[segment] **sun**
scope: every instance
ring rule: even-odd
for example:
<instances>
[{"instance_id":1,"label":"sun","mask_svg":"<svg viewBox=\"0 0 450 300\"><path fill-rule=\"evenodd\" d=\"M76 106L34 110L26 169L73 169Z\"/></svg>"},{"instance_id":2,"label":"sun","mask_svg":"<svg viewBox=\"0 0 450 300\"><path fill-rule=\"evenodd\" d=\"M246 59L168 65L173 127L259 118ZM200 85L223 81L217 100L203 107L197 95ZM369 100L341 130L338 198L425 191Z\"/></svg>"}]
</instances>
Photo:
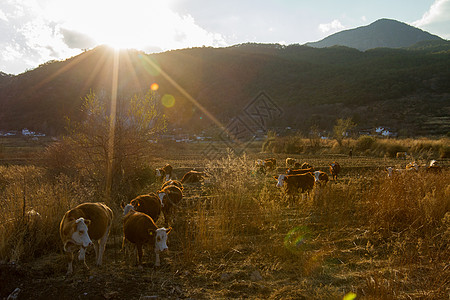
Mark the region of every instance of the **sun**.
<instances>
[{"instance_id":1,"label":"sun","mask_svg":"<svg viewBox=\"0 0 450 300\"><path fill-rule=\"evenodd\" d=\"M64 1L64 6L57 1L52 8L54 16L60 19L61 27L77 32L82 33L92 39L98 44L105 44L115 48L132 48L141 49L153 41L155 45L164 48L171 47L170 42L176 33L179 16L170 9L170 0L128 0L124 1L112 0L81 0L71 3Z\"/></svg>"}]
</instances>

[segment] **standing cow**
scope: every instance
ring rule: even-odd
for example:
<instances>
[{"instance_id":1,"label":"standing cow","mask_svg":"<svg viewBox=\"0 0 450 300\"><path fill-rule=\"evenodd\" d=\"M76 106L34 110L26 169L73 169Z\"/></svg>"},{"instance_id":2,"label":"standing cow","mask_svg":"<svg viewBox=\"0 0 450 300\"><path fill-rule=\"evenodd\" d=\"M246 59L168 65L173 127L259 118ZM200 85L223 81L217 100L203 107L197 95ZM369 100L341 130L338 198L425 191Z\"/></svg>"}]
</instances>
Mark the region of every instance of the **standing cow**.
<instances>
[{"instance_id":1,"label":"standing cow","mask_svg":"<svg viewBox=\"0 0 450 300\"><path fill-rule=\"evenodd\" d=\"M140 269L142 267L143 245L148 244L154 248L155 256L155 266L160 266L160 258L159 254L168 250L167 241L168 235L172 228L157 228L157 227L151 217L143 213L136 212L131 204L129 204L124 207L124 217L123 221L124 239L134 244L137 251L137 263Z\"/></svg>"},{"instance_id":2,"label":"standing cow","mask_svg":"<svg viewBox=\"0 0 450 300\"><path fill-rule=\"evenodd\" d=\"M93 245L96 255L97 265L102 265L102 259L113 218L113 211L103 203L84 203L66 212L60 224L60 235L64 246L64 250L68 255L68 268L67 275L73 272L73 255L76 250L80 250L78 258L83 261L86 268L85 257L85 253L88 246Z\"/></svg>"},{"instance_id":3,"label":"standing cow","mask_svg":"<svg viewBox=\"0 0 450 300\"><path fill-rule=\"evenodd\" d=\"M330 164L329 165L330 171L331 177L332 175L333 180L337 180L338 174L340 173L341 169L340 164L335 161Z\"/></svg>"}]
</instances>

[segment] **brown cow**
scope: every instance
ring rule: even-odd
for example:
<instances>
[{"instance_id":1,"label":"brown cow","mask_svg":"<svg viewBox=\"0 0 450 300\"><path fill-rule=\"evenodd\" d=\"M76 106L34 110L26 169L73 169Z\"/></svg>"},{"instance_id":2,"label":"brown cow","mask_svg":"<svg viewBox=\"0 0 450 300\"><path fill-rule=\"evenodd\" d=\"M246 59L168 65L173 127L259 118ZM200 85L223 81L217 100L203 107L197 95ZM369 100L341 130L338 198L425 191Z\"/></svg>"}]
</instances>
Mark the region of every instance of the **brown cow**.
<instances>
[{"instance_id":1,"label":"brown cow","mask_svg":"<svg viewBox=\"0 0 450 300\"><path fill-rule=\"evenodd\" d=\"M130 203L137 212L141 212L146 214L152 218L155 222L157 221L160 215L162 208L162 204L159 197L155 193L151 193L147 195L141 195L137 197L130 201Z\"/></svg>"},{"instance_id":2,"label":"brown cow","mask_svg":"<svg viewBox=\"0 0 450 300\"><path fill-rule=\"evenodd\" d=\"M173 214L176 207L181 201L183 196L182 192L180 188L174 185L170 185L163 188L162 190L158 191L158 196L160 200L163 214L164 214L165 226L168 226L169 220L172 222L173 220Z\"/></svg>"},{"instance_id":3,"label":"brown cow","mask_svg":"<svg viewBox=\"0 0 450 300\"><path fill-rule=\"evenodd\" d=\"M167 181L172 178L172 173L173 169L171 165L170 164L166 164L163 168L160 168L156 169L156 175L157 179L163 181L161 182Z\"/></svg>"},{"instance_id":4,"label":"brown cow","mask_svg":"<svg viewBox=\"0 0 450 300\"><path fill-rule=\"evenodd\" d=\"M333 163L329 164L330 169L330 173L333 179L333 180L337 180L337 177L341 170L340 164L335 161Z\"/></svg>"},{"instance_id":5,"label":"brown cow","mask_svg":"<svg viewBox=\"0 0 450 300\"><path fill-rule=\"evenodd\" d=\"M278 176L273 177L278 181L276 186L280 188L284 186L287 195L293 195L297 193L301 188L301 192L311 190L314 186L315 181L314 176L310 173L303 174L291 175L282 174Z\"/></svg>"},{"instance_id":6,"label":"brown cow","mask_svg":"<svg viewBox=\"0 0 450 300\"><path fill-rule=\"evenodd\" d=\"M176 180L168 180L170 181L166 181L162 186L161 189L162 189L167 186L170 185L174 185L180 188L180 190L183 190L184 189L182 183L180 181Z\"/></svg>"},{"instance_id":7,"label":"brown cow","mask_svg":"<svg viewBox=\"0 0 450 300\"><path fill-rule=\"evenodd\" d=\"M265 160L258 159L256 162L256 166L260 172L264 174L268 171L271 171L275 169L276 165L276 159L274 158L271 158L267 159L263 159Z\"/></svg>"},{"instance_id":8,"label":"brown cow","mask_svg":"<svg viewBox=\"0 0 450 300\"><path fill-rule=\"evenodd\" d=\"M142 266L142 258L143 252L142 248L144 244L149 244L153 246L155 253L155 266L160 266L160 260L159 253L169 250L166 243L168 235L172 228L157 228L157 227L151 217L143 213L137 212L133 209L132 204L127 204L124 209L123 229L124 231L124 241L127 240L132 243L135 244L137 252L137 263L140 269Z\"/></svg>"},{"instance_id":9,"label":"brown cow","mask_svg":"<svg viewBox=\"0 0 450 300\"><path fill-rule=\"evenodd\" d=\"M285 162L286 164L286 168L288 168L293 167L296 162L297 161L293 158L288 157Z\"/></svg>"},{"instance_id":10,"label":"brown cow","mask_svg":"<svg viewBox=\"0 0 450 300\"><path fill-rule=\"evenodd\" d=\"M182 184L191 183L198 183L205 177L205 173L192 170L191 170L184 175L181 181Z\"/></svg>"},{"instance_id":11,"label":"brown cow","mask_svg":"<svg viewBox=\"0 0 450 300\"><path fill-rule=\"evenodd\" d=\"M85 258L86 249L89 245L93 244L96 255L97 265L102 265L102 259L113 218L113 213L111 209L104 204L100 203L84 203L66 212L60 224L60 235L64 246L64 250L68 255L68 269L67 274L73 273L73 254L76 250L80 249L79 260L83 260L86 267Z\"/></svg>"},{"instance_id":12,"label":"brown cow","mask_svg":"<svg viewBox=\"0 0 450 300\"><path fill-rule=\"evenodd\" d=\"M327 173L320 171L316 171L311 173L313 174L315 179L315 183L321 185L323 184L324 185L329 181L329 177L328 177Z\"/></svg>"},{"instance_id":13,"label":"brown cow","mask_svg":"<svg viewBox=\"0 0 450 300\"><path fill-rule=\"evenodd\" d=\"M287 175L294 175L303 174L311 172L311 173L315 171L314 168L310 167L312 168L300 169L288 169L286 172Z\"/></svg>"}]
</instances>

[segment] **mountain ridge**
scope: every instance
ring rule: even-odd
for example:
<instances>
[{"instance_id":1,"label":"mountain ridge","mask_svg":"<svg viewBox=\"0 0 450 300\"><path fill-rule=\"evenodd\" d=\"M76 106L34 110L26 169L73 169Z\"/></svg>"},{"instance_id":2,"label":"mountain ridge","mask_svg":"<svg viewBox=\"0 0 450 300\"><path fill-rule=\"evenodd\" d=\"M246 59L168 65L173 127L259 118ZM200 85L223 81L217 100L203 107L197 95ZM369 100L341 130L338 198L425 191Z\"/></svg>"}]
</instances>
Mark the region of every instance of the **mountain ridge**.
<instances>
[{"instance_id":1,"label":"mountain ridge","mask_svg":"<svg viewBox=\"0 0 450 300\"><path fill-rule=\"evenodd\" d=\"M434 35L420 29L399 21L383 18L385 19L380 19L368 25L341 31L331 35L319 41L306 43L308 46L320 48L338 45L350 47L363 51L370 49L383 47L388 48L400 48L409 47L420 42L434 40L443 41L443 39L438 36Z\"/></svg>"},{"instance_id":2,"label":"mountain ridge","mask_svg":"<svg viewBox=\"0 0 450 300\"><path fill-rule=\"evenodd\" d=\"M175 82L221 122L225 124L242 113L246 105L263 90L284 110L283 118L267 124L269 128L291 127L307 133L313 124L323 130L331 130L336 118L351 117L361 128L380 125L403 130L407 134L446 134L450 129L450 122L444 118L450 114L450 41L431 41L418 43L415 47L399 49L378 48L362 52L355 49L341 46L325 48L314 48L303 45L289 45L248 43L222 48L203 47L177 50L154 54L148 54L135 50L124 50L119 53L119 99L125 99L136 93L146 92L154 81L159 84L159 95L172 94L176 100L174 108L162 107L172 126L194 131L210 128L212 123L208 121L200 109L171 83ZM90 90L109 97L113 71L114 51L103 45L63 61L52 61L17 76L0 76L0 129L18 129L26 127L32 130L56 135L64 132L65 118L81 119L80 107L83 98ZM422 130L433 119L442 120L434 127ZM152 64L157 64L171 80L163 76Z\"/></svg>"}]
</instances>

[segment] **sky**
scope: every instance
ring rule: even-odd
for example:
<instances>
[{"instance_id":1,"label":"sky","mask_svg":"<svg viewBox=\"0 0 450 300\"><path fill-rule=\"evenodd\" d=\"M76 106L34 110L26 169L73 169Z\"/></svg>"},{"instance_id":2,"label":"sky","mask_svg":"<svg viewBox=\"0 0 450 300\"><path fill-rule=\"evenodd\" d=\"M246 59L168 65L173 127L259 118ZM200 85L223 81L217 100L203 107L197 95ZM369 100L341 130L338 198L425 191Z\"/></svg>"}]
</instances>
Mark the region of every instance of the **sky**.
<instances>
[{"instance_id":1,"label":"sky","mask_svg":"<svg viewBox=\"0 0 450 300\"><path fill-rule=\"evenodd\" d=\"M19 74L52 60L64 60L100 45L105 44L119 48L133 48L149 53L185 48L206 46L223 47L247 42L293 44L302 44L320 40L336 32L367 25L381 18L394 19L416 27L446 39L450 39L450 0L258 0L235 0L221 1L199 0L0 0L0 71L10 74Z\"/></svg>"}]
</instances>

